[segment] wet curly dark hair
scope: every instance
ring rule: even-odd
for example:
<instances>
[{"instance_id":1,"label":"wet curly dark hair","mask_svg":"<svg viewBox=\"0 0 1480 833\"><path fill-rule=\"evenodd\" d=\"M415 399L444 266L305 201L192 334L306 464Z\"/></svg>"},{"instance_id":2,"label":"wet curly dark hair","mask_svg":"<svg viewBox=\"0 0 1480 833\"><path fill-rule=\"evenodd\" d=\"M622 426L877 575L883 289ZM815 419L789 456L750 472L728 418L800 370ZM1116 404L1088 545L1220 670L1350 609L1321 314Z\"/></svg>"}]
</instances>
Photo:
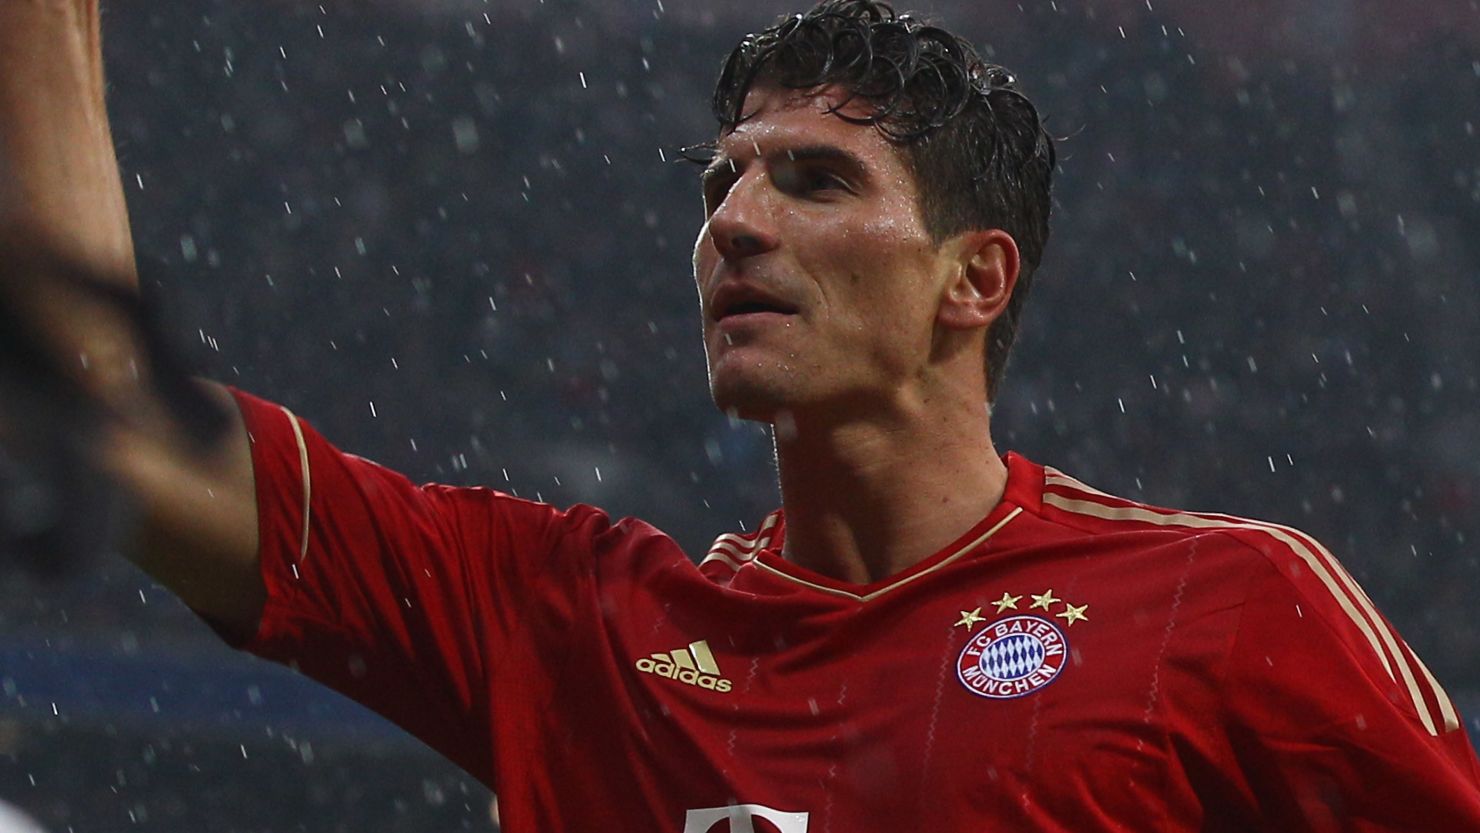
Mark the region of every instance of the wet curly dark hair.
<instances>
[{"instance_id":1,"label":"wet curly dark hair","mask_svg":"<svg viewBox=\"0 0 1480 833\"><path fill-rule=\"evenodd\" d=\"M1021 251L1021 274L1004 313L989 329L986 357L988 400L995 400L1031 281L1049 236L1050 192L1056 151L1036 109L1007 69L983 60L970 43L944 29L896 11L887 3L874 0L825 0L806 12L780 18L766 30L746 36L725 59L713 96L712 110L724 133L748 118L743 102L756 84L803 90L836 84L849 92L848 101L863 100L872 108L867 116L844 115L841 102L831 112L845 120L873 126L898 147L916 180L924 226L937 244L965 231L998 227L1011 235Z\"/></svg>"}]
</instances>

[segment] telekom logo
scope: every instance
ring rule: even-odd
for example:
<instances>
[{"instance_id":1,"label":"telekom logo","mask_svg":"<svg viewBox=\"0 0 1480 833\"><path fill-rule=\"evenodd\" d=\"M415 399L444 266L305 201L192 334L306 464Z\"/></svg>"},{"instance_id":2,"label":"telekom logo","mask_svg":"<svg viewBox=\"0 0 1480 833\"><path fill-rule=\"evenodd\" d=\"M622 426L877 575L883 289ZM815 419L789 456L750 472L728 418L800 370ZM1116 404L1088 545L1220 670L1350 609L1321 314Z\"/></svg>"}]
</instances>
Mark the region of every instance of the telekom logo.
<instances>
[{"instance_id":1,"label":"telekom logo","mask_svg":"<svg viewBox=\"0 0 1480 833\"><path fill-rule=\"evenodd\" d=\"M754 822L757 818L766 820L780 833L806 833L808 826L808 813L785 812L761 805L746 804L722 807L687 810L683 833L757 833ZM718 822L729 820L727 827L717 827Z\"/></svg>"}]
</instances>

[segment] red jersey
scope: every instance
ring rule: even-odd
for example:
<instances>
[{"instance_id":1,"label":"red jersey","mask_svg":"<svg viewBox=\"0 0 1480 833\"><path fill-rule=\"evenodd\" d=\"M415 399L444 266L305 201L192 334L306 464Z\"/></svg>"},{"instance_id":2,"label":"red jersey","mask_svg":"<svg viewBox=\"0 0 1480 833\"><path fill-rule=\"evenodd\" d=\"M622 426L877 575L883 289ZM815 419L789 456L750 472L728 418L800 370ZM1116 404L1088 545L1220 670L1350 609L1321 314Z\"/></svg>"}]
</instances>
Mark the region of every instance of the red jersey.
<instances>
[{"instance_id":1,"label":"red jersey","mask_svg":"<svg viewBox=\"0 0 1480 833\"><path fill-rule=\"evenodd\" d=\"M670 538L640 520L613 520L587 505L564 510L483 489L422 486L334 447L285 410L238 393L253 443L267 608L246 649L296 667L395 721L496 790L507 831L631 831L643 833L859 833L863 831L1480 831L1480 769L1449 697L1328 551L1302 532L1263 522L1154 508L1106 495L1012 453L1002 502L953 544L888 580L858 587L812 573L779 556L787 529L779 511L752 533L721 536L697 567Z\"/></svg>"}]
</instances>

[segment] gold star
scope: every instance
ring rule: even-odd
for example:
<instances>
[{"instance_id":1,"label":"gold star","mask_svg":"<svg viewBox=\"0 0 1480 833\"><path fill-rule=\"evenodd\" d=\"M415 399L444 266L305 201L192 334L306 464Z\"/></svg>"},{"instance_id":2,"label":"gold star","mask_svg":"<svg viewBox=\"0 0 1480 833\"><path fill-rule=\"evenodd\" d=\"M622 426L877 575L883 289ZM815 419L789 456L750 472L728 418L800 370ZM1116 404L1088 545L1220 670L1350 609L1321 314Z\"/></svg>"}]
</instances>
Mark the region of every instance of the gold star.
<instances>
[{"instance_id":1,"label":"gold star","mask_svg":"<svg viewBox=\"0 0 1480 833\"><path fill-rule=\"evenodd\" d=\"M1066 610L1055 616L1061 618L1066 618L1066 627L1079 620L1087 620L1086 610L1088 605L1075 606L1066 602Z\"/></svg>"},{"instance_id":2,"label":"gold star","mask_svg":"<svg viewBox=\"0 0 1480 833\"><path fill-rule=\"evenodd\" d=\"M1050 589L1042 594L1030 594L1035 601L1030 605L1030 609L1041 607L1043 610L1048 611L1051 605L1061 600L1053 596L1053 591Z\"/></svg>"},{"instance_id":3,"label":"gold star","mask_svg":"<svg viewBox=\"0 0 1480 833\"><path fill-rule=\"evenodd\" d=\"M1017 609L1017 603L1021 600L1022 595L1012 596L1005 592L1001 599L991 603L996 606L997 610L996 612L1000 614L1006 609Z\"/></svg>"},{"instance_id":4,"label":"gold star","mask_svg":"<svg viewBox=\"0 0 1480 833\"><path fill-rule=\"evenodd\" d=\"M954 626L965 626L969 633L977 623L985 621L985 617L980 615L981 608L979 607L971 611L961 611L961 619L956 622Z\"/></svg>"}]
</instances>

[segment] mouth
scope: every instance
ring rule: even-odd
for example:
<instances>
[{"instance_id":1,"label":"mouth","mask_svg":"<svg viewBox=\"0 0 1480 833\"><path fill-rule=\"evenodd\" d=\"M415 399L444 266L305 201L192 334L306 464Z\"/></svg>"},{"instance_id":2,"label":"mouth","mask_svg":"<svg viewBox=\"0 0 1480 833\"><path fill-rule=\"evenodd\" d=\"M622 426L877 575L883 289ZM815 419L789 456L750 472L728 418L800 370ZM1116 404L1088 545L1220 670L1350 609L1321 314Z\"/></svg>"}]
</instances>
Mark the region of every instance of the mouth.
<instances>
[{"instance_id":1,"label":"mouth","mask_svg":"<svg viewBox=\"0 0 1480 833\"><path fill-rule=\"evenodd\" d=\"M736 320L760 320L764 318L796 315L798 311L797 307L779 299L756 287L731 284L720 287L711 301L711 319L716 322Z\"/></svg>"},{"instance_id":2,"label":"mouth","mask_svg":"<svg viewBox=\"0 0 1480 833\"><path fill-rule=\"evenodd\" d=\"M776 315L781 316L794 315L796 311L785 307L758 302L745 302L734 306L723 312L717 318L718 322L736 318L750 317L766 315Z\"/></svg>"}]
</instances>

